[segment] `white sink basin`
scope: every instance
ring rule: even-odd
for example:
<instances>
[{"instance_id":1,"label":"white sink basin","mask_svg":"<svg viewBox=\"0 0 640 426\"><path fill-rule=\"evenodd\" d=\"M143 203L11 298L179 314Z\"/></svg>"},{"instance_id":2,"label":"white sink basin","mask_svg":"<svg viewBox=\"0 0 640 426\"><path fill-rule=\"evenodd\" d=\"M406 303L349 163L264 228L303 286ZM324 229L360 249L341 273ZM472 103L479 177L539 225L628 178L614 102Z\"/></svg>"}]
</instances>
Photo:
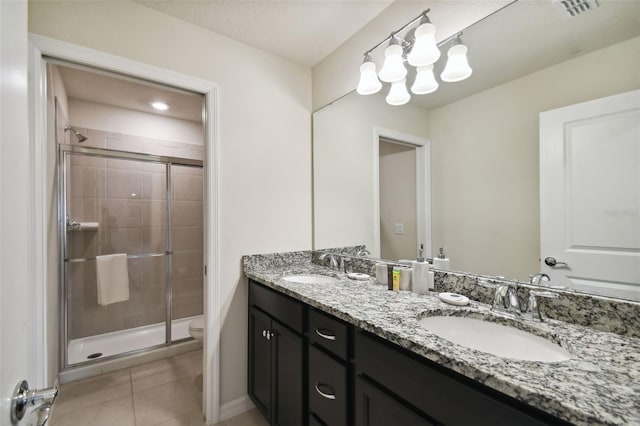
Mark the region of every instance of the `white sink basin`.
<instances>
[{"instance_id":1,"label":"white sink basin","mask_svg":"<svg viewBox=\"0 0 640 426\"><path fill-rule=\"evenodd\" d=\"M571 354L559 345L541 337L516 328L468 317L444 316L432 316L419 320L419 326L449 341L463 346L506 358L531 361L554 362L564 361L571 358Z\"/></svg>"},{"instance_id":2,"label":"white sink basin","mask_svg":"<svg viewBox=\"0 0 640 426\"><path fill-rule=\"evenodd\" d=\"M335 282L334 278L328 276L315 274L302 274L300 275L294 275L283 277L284 280L292 283L305 284L326 284Z\"/></svg>"}]
</instances>

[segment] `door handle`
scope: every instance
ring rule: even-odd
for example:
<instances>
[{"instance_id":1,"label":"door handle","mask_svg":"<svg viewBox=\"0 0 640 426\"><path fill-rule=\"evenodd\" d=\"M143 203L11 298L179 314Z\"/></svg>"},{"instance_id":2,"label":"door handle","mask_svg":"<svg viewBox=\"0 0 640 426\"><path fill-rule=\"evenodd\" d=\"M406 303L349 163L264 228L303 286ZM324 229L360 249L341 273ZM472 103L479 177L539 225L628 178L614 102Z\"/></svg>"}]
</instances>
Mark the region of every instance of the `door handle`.
<instances>
[{"instance_id":1,"label":"door handle","mask_svg":"<svg viewBox=\"0 0 640 426\"><path fill-rule=\"evenodd\" d=\"M317 381L315 384L315 389L319 395L320 394L323 397L327 399L334 400L336 399L335 393L326 393L320 390L319 387L320 384ZM323 385L330 389L331 389L329 386L325 385Z\"/></svg>"},{"instance_id":2,"label":"door handle","mask_svg":"<svg viewBox=\"0 0 640 426\"><path fill-rule=\"evenodd\" d=\"M11 400L11 418L14 423L19 421L25 416L28 404L35 405L38 403L41 405L50 407L54 402L58 393L57 387L38 390L29 390L28 384L25 379L17 384ZM45 418L43 422L47 422Z\"/></svg>"},{"instance_id":3,"label":"door handle","mask_svg":"<svg viewBox=\"0 0 640 426\"><path fill-rule=\"evenodd\" d=\"M323 329L324 333L317 328L316 327L315 333L316 331L316 334L323 338L327 340L335 341L336 340L336 336L333 334L329 334L331 333L329 330Z\"/></svg>"},{"instance_id":4,"label":"door handle","mask_svg":"<svg viewBox=\"0 0 640 426\"><path fill-rule=\"evenodd\" d=\"M568 264L564 262L559 262L553 257L546 257L544 261L547 266L553 267L561 265L568 266Z\"/></svg>"}]
</instances>

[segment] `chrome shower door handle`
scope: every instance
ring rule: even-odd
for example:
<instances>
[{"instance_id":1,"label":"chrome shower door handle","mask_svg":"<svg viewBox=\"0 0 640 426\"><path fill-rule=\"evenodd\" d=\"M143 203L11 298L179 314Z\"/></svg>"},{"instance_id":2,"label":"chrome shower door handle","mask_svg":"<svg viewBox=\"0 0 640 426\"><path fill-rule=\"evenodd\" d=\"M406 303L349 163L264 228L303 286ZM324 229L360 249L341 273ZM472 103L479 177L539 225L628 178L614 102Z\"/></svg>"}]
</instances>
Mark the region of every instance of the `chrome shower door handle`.
<instances>
[{"instance_id":1,"label":"chrome shower door handle","mask_svg":"<svg viewBox=\"0 0 640 426\"><path fill-rule=\"evenodd\" d=\"M568 264L564 262L560 262L558 261L553 257L546 257L544 261L547 266L553 267L561 265L566 266L568 266Z\"/></svg>"}]
</instances>

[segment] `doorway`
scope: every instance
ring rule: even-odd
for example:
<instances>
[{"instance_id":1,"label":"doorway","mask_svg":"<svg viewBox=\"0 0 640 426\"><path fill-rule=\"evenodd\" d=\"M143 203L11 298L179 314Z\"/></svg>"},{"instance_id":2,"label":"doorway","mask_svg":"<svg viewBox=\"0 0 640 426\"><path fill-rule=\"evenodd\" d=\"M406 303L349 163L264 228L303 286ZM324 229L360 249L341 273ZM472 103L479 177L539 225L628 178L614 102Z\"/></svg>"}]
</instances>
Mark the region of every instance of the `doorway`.
<instances>
[{"instance_id":1,"label":"doorway","mask_svg":"<svg viewBox=\"0 0 640 426\"><path fill-rule=\"evenodd\" d=\"M431 211L430 140L392 130L375 127L373 140L374 210L374 238L373 257L393 260L411 260L416 258L418 249L422 244L424 257L431 257Z\"/></svg>"},{"instance_id":2,"label":"doorway","mask_svg":"<svg viewBox=\"0 0 640 426\"><path fill-rule=\"evenodd\" d=\"M217 87L215 83L108 54L103 53L40 36L30 35L30 65L33 78L32 97L33 103L32 112L34 155L34 193L43 207L37 222L44 224L34 230L34 240L44 248L37 253L34 268L42 272L42 284L36 292L46 300L47 308L42 329L42 339L46 348L35 362L43 365L43 375L51 384L58 373L58 363L50 363L54 353L58 352L59 338L52 339L51 325L58 323L58 311L50 299L58 299L58 274L52 272L46 260L52 256L55 260L57 251L50 243L51 227L49 221L52 198L49 189L53 184L48 171L51 167L55 168L55 152L51 153L54 128L52 124L53 110L47 105L46 92L48 80L46 73L46 62L51 59L89 66L110 72L201 94L204 98L203 124L202 131L204 143L203 154L204 193L203 232L203 267L207 272L204 276L204 370L203 397L205 416L209 423L219 421L219 344L220 326L216 320L219 309L219 292L217 287L219 263L217 216L217 154L218 150L216 134L217 120Z\"/></svg>"}]
</instances>

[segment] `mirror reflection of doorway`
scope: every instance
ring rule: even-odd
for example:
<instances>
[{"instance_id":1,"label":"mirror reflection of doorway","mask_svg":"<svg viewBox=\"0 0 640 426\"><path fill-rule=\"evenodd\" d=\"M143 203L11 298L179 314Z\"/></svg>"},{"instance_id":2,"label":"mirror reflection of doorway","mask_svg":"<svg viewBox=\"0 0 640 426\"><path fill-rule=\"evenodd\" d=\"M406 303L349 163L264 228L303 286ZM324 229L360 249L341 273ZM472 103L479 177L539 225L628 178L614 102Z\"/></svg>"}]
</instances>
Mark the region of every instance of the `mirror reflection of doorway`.
<instances>
[{"instance_id":1,"label":"mirror reflection of doorway","mask_svg":"<svg viewBox=\"0 0 640 426\"><path fill-rule=\"evenodd\" d=\"M380 256L385 259L414 259L418 245L417 236L416 171L416 147L381 137L379 141L379 158L380 230Z\"/></svg>"}]
</instances>

